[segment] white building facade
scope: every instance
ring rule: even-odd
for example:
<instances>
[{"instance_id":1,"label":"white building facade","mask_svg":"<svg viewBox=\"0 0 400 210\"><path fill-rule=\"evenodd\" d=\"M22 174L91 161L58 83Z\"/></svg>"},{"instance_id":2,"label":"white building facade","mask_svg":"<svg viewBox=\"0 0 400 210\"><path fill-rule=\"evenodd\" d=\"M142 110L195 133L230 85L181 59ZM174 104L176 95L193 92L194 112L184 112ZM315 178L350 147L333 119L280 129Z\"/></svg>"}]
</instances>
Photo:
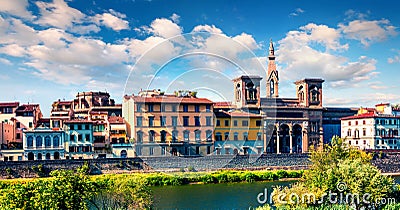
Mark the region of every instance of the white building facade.
<instances>
[{"instance_id":1,"label":"white building facade","mask_svg":"<svg viewBox=\"0 0 400 210\"><path fill-rule=\"evenodd\" d=\"M400 139L399 135L400 125L400 116L396 116L391 114L380 114L376 112L371 112L343 118L341 120L341 137L346 139L349 145L356 147L360 149L380 149L384 150L389 149L400 149Z\"/></svg>"}]
</instances>

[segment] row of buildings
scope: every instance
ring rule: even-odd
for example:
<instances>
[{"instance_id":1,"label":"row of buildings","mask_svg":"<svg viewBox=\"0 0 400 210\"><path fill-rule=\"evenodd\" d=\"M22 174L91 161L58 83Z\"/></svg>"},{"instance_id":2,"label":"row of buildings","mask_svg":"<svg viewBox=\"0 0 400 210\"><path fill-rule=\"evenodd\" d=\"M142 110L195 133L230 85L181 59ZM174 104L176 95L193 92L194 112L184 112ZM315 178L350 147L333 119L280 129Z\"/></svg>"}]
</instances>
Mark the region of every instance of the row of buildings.
<instances>
[{"instance_id":1,"label":"row of buildings","mask_svg":"<svg viewBox=\"0 0 400 210\"><path fill-rule=\"evenodd\" d=\"M182 90L171 93L166 93L159 90L141 90L138 94L124 95L122 104L116 104L107 92L86 92L78 93L75 99L68 101L58 100L53 103L49 118L44 118L38 104L20 104L16 102L0 103L0 123L1 159L7 161L25 160L66 159L147 156L191 156L278 153L306 153L311 146L316 147L328 142L335 135L346 137L352 145L357 146L361 149L398 149L399 111L388 104L377 105L376 108L363 108L359 109L349 108L323 107L323 80L318 78L306 78L295 82L296 98L283 98L279 96L279 77L275 62L274 48L271 41L269 49L268 68L266 79L266 97L260 94L262 77L258 75L245 75L233 79L234 101L214 102L206 98L198 98L196 92Z\"/></svg>"}]
</instances>

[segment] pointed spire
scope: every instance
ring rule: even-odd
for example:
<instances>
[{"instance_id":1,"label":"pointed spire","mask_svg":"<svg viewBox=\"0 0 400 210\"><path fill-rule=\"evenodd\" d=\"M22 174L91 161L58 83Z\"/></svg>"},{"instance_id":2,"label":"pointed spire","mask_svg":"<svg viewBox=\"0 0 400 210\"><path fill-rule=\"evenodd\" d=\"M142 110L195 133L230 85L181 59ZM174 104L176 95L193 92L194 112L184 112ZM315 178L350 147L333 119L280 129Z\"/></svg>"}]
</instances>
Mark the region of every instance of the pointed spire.
<instances>
[{"instance_id":1,"label":"pointed spire","mask_svg":"<svg viewBox=\"0 0 400 210\"><path fill-rule=\"evenodd\" d=\"M269 52L269 57L273 57L274 55L274 48L273 44L272 39L270 39Z\"/></svg>"}]
</instances>

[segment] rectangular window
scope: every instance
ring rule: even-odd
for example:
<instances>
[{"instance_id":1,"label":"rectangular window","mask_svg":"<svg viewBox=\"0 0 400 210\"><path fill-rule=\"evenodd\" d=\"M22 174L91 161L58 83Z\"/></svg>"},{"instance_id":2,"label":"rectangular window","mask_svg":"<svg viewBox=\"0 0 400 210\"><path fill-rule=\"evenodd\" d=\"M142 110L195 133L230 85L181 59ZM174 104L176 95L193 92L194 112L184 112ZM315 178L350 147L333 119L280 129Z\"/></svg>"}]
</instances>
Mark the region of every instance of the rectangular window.
<instances>
[{"instance_id":1,"label":"rectangular window","mask_svg":"<svg viewBox=\"0 0 400 210\"><path fill-rule=\"evenodd\" d=\"M31 122L29 122L29 128L32 128L33 127L33 123Z\"/></svg>"},{"instance_id":2,"label":"rectangular window","mask_svg":"<svg viewBox=\"0 0 400 210\"><path fill-rule=\"evenodd\" d=\"M189 131L184 131L184 141L187 141L185 142L189 141Z\"/></svg>"},{"instance_id":3,"label":"rectangular window","mask_svg":"<svg viewBox=\"0 0 400 210\"><path fill-rule=\"evenodd\" d=\"M224 124L225 126L229 126L229 120L224 120Z\"/></svg>"},{"instance_id":4,"label":"rectangular window","mask_svg":"<svg viewBox=\"0 0 400 210\"><path fill-rule=\"evenodd\" d=\"M78 134L78 141L82 141L82 134Z\"/></svg>"},{"instance_id":5,"label":"rectangular window","mask_svg":"<svg viewBox=\"0 0 400 210\"><path fill-rule=\"evenodd\" d=\"M177 126L177 116L172 116L172 126Z\"/></svg>"},{"instance_id":6,"label":"rectangular window","mask_svg":"<svg viewBox=\"0 0 400 210\"><path fill-rule=\"evenodd\" d=\"M142 117L136 117L136 122L138 123L136 123L138 127L141 127L143 125L142 122Z\"/></svg>"},{"instance_id":7,"label":"rectangular window","mask_svg":"<svg viewBox=\"0 0 400 210\"><path fill-rule=\"evenodd\" d=\"M211 123L212 125L211 120L212 120L211 117L206 117L206 126L212 126Z\"/></svg>"},{"instance_id":8,"label":"rectangular window","mask_svg":"<svg viewBox=\"0 0 400 210\"><path fill-rule=\"evenodd\" d=\"M165 151L165 147L161 147L161 155L165 155L166 154Z\"/></svg>"},{"instance_id":9,"label":"rectangular window","mask_svg":"<svg viewBox=\"0 0 400 210\"><path fill-rule=\"evenodd\" d=\"M149 154L151 157L154 153L154 149L155 148L151 147L149 149Z\"/></svg>"},{"instance_id":10,"label":"rectangular window","mask_svg":"<svg viewBox=\"0 0 400 210\"><path fill-rule=\"evenodd\" d=\"M243 120L242 122L242 126L248 126L248 121L247 120Z\"/></svg>"},{"instance_id":11,"label":"rectangular window","mask_svg":"<svg viewBox=\"0 0 400 210\"><path fill-rule=\"evenodd\" d=\"M75 141L75 135L71 134L70 137L70 141Z\"/></svg>"},{"instance_id":12,"label":"rectangular window","mask_svg":"<svg viewBox=\"0 0 400 210\"><path fill-rule=\"evenodd\" d=\"M90 130L90 125L86 124L85 127L86 130Z\"/></svg>"},{"instance_id":13,"label":"rectangular window","mask_svg":"<svg viewBox=\"0 0 400 210\"><path fill-rule=\"evenodd\" d=\"M188 112L188 106L189 105L185 104L183 106L183 112Z\"/></svg>"},{"instance_id":14,"label":"rectangular window","mask_svg":"<svg viewBox=\"0 0 400 210\"><path fill-rule=\"evenodd\" d=\"M16 139L20 139L21 137L20 138L20 133L16 133Z\"/></svg>"},{"instance_id":15,"label":"rectangular window","mask_svg":"<svg viewBox=\"0 0 400 210\"><path fill-rule=\"evenodd\" d=\"M363 132L363 136L366 136L366 129L364 127Z\"/></svg>"},{"instance_id":16,"label":"rectangular window","mask_svg":"<svg viewBox=\"0 0 400 210\"><path fill-rule=\"evenodd\" d=\"M220 120L217 120L216 122L216 126L220 126Z\"/></svg>"},{"instance_id":17,"label":"rectangular window","mask_svg":"<svg viewBox=\"0 0 400 210\"><path fill-rule=\"evenodd\" d=\"M206 105L206 112L211 112L211 105Z\"/></svg>"},{"instance_id":18,"label":"rectangular window","mask_svg":"<svg viewBox=\"0 0 400 210\"><path fill-rule=\"evenodd\" d=\"M199 105L195 105L195 112L200 112L200 106Z\"/></svg>"},{"instance_id":19,"label":"rectangular window","mask_svg":"<svg viewBox=\"0 0 400 210\"><path fill-rule=\"evenodd\" d=\"M165 104L161 104L161 110L159 111L164 112L165 112Z\"/></svg>"},{"instance_id":20,"label":"rectangular window","mask_svg":"<svg viewBox=\"0 0 400 210\"><path fill-rule=\"evenodd\" d=\"M183 126L189 126L189 117L185 116L184 118L183 116Z\"/></svg>"},{"instance_id":21,"label":"rectangular window","mask_svg":"<svg viewBox=\"0 0 400 210\"><path fill-rule=\"evenodd\" d=\"M363 119L363 125L367 124L366 123L365 119L364 121Z\"/></svg>"},{"instance_id":22,"label":"rectangular window","mask_svg":"<svg viewBox=\"0 0 400 210\"><path fill-rule=\"evenodd\" d=\"M77 130L82 130L82 125L78 124L80 125L77 125Z\"/></svg>"},{"instance_id":23,"label":"rectangular window","mask_svg":"<svg viewBox=\"0 0 400 210\"><path fill-rule=\"evenodd\" d=\"M200 123L200 117L194 117L195 121L195 126L201 126Z\"/></svg>"},{"instance_id":24,"label":"rectangular window","mask_svg":"<svg viewBox=\"0 0 400 210\"><path fill-rule=\"evenodd\" d=\"M148 126L150 127L154 126L154 117L149 117L149 122Z\"/></svg>"},{"instance_id":25,"label":"rectangular window","mask_svg":"<svg viewBox=\"0 0 400 210\"><path fill-rule=\"evenodd\" d=\"M233 121L233 126L236 126L234 127L238 126L238 121L236 120Z\"/></svg>"},{"instance_id":26,"label":"rectangular window","mask_svg":"<svg viewBox=\"0 0 400 210\"><path fill-rule=\"evenodd\" d=\"M355 125L358 125L358 121L354 122L357 124Z\"/></svg>"},{"instance_id":27,"label":"rectangular window","mask_svg":"<svg viewBox=\"0 0 400 210\"><path fill-rule=\"evenodd\" d=\"M172 112L176 112L177 110L177 105L173 104L172 106L171 104Z\"/></svg>"},{"instance_id":28,"label":"rectangular window","mask_svg":"<svg viewBox=\"0 0 400 210\"><path fill-rule=\"evenodd\" d=\"M351 126L351 121L349 121L348 124L348 126Z\"/></svg>"},{"instance_id":29,"label":"rectangular window","mask_svg":"<svg viewBox=\"0 0 400 210\"><path fill-rule=\"evenodd\" d=\"M85 141L91 142L90 141L90 134L86 134L85 137Z\"/></svg>"},{"instance_id":30,"label":"rectangular window","mask_svg":"<svg viewBox=\"0 0 400 210\"><path fill-rule=\"evenodd\" d=\"M17 122L16 124L16 128L20 128L20 122Z\"/></svg>"},{"instance_id":31,"label":"rectangular window","mask_svg":"<svg viewBox=\"0 0 400 210\"><path fill-rule=\"evenodd\" d=\"M257 120L256 122L256 126L260 127L261 125L261 120Z\"/></svg>"},{"instance_id":32,"label":"rectangular window","mask_svg":"<svg viewBox=\"0 0 400 210\"><path fill-rule=\"evenodd\" d=\"M166 117L164 116L160 116L160 126L166 126Z\"/></svg>"},{"instance_id":33,"label":"rectangular window","mask_svg":"<svg viewBox=\"0 0 400 210\"><path fill-rule=\"evenodd\" d=\"M152 104L148 104L148 112L154 112L154 105Z\"/></svg>"},{"instance_id":34,"label":"rectangular window","mask_svg":"<svg viewBox=\"0 0 400 210\"><path fill-rule=\"evenodd\" d=\"M136 111L140 113L141 111L142 113L142 104L137 104L136 107L137 108Z\"/></svg>"}]
</instances>

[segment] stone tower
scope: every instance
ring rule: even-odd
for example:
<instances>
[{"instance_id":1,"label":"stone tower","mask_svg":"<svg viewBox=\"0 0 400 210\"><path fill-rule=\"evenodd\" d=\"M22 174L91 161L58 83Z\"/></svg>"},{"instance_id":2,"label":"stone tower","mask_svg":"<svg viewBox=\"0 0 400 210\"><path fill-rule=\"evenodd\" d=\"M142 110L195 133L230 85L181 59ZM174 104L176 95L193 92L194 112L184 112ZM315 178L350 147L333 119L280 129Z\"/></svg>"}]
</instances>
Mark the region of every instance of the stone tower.
<instances>
[{"instance_id":1,"label":"stone tower","mask_svg":"<svg viewBox=\"0 0 400 210\"><path fill-rule=\"evenodd\" d=\"M267 98L278 98L279 96L279 79L278 72L276 68L274 50L274 48L272 40L271 39L269 47L268 64L268 69L266 82Z\"/></svg>"},{"instance_id":2,"label":"stone tower","mask_svg":"<svg viewBox=\"0 0 400 210\"><path fill-rule=\"evenodd\" d=\"M237 78L233 79L234 87L234 97L235 95L234 103L238 109L239 108L245 107L248 108L255 108L259 106L260 104L260 82L262 78L258 76L251 75L241 76Z\"/></svg>"},{"instance_id":3,"label":"stone tower","mask_svg":"<svg viewBox=\"0 0 400 210\"><path fill-rule=\"evenodd\" d=\"M324 80L321 79L308 78L301 80L295 82L296 88L296 94L299 100L299 104L300 106L311 107L316 107L321 108L322 106L322 85L324 81Z\"/></svg>"}]
</instances>

